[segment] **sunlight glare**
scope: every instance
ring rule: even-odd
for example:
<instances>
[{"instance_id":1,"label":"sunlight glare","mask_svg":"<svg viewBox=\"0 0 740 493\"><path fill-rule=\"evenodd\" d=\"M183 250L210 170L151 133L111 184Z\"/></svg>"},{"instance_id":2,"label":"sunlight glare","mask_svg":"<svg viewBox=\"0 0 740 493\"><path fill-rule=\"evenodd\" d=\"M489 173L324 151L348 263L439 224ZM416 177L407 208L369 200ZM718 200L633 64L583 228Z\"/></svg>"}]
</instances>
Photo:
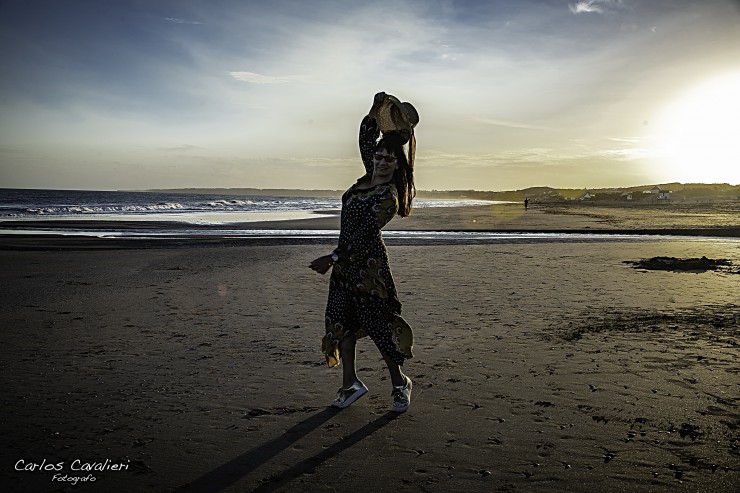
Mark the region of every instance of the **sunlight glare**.
<instances>
[{"instance_id":1,"label":"sunlight glare","mask_svg":"<svg viewBox=\"0 0 740 493\"><path fill-rule=\"evenodd\" d=\"M671 181L702 183L725 183L736 184L740 183L740 72L733 72L707 81L689 91L668 107L652 126L656 132L652 139L655 143L655 151L660 160L661 174Z\"/></svg>"}]
</instances>

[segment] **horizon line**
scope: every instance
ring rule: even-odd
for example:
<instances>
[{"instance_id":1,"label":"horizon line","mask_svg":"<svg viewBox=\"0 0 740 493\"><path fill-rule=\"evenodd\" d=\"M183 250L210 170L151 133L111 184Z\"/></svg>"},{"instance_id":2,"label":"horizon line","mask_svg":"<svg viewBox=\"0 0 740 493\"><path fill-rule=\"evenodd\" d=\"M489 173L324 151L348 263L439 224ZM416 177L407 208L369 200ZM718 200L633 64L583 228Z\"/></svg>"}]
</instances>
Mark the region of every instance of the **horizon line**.
<instances>
[{"instance_id":1,"label":"horizon line","mask_svg":"<svg viewBox=\"0 0 740 493\"><path fill-rule=\"evenodd\" d=\"M535 189L568 190L620 190L672 185L691 186L717 186L740 187L740 183L734 185L727 182L714 182L710 183L700 182L662 182L637 185L621 186L568 187L555 187L547 185L534 185L522 188L501 190L481 189L416 189L417 193L422 192L472 192L495 193L517 192ZM327 189L264 187L254 187L243 186L239 187L175 187L140 189L67 188L53 188L43 187L39 188L9 187L0 187L0 190L28 190L110 192L152 192L198 190L217 190L221 191L242 190L251 190L272 191L276 190L318 192L340 192L344 189Z\"/></svg>"}]
</instances>

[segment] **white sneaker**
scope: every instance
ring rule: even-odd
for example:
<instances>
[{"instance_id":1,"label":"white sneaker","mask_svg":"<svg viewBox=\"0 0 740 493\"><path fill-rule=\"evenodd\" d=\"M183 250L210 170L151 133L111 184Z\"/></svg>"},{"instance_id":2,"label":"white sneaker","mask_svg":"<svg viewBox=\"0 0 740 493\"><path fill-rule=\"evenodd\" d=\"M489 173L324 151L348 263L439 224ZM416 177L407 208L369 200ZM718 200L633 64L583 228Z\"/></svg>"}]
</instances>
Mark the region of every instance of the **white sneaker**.
<instances>
[{"instance_id":1,"label":"white sneaker","mask_svg":"<svg viewBox=\"0 0 740 493\"><path fill-rule=\"evenodd\" d=\"M408 408L411 400L412 382L410 378L404 375L406 381L406 385L393 386L392 394L393 400L391 411L399 413L405 412Z\"/></svg>"},{"instance_id":2,"label":"white sneaker","mask_svg":"<svg viewBox=\"0 0 740 493\"><path fill-rule=\"evenodd\" d=\"M368 392L368 388L360 381L356 381L349 388L339 388L338 390L336 399L332 402L332 406L342 409L349 406L366 393Z\"/></svg>"}]
</instances>

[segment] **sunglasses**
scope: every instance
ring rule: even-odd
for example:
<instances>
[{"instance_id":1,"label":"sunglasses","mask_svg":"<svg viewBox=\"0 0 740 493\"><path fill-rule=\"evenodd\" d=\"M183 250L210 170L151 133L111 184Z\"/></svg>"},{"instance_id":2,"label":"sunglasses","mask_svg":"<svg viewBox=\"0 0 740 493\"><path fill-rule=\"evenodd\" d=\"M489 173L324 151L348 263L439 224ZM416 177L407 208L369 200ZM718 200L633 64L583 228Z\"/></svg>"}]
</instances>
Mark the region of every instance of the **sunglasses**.
<instances>
[{"instance_id":1,"label":"sunglasses","mask_svg":"<svg viewBox=\"0 0 740 493\"><path fill-rule=\"evenodd\" d=\"M381 162L392 163L396 161L397 159L394 155L390 155L375 153L374 157L376 161Z\"/></svg>"}]
</instances>

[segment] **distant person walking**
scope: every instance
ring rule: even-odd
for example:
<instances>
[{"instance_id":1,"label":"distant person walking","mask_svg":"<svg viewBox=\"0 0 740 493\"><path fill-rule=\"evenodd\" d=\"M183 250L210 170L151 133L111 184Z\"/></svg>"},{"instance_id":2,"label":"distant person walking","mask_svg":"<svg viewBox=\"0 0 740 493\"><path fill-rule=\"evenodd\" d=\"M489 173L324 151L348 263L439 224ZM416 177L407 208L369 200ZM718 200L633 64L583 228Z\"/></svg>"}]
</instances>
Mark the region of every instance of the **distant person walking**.
<instances>
[{"instance_id":1,"label":"distant person walking","mask_svg":"<svg viewBox=\"0 0 740 493\"><path fill-rule=\"evenodd\" d=\"M529 209L528 208L529 199L527 198L525 198L524 203L525 210Z\"/></svg>"},{"instance_id":2,"label":"distant person walking","mask_svg":"<svg viewBox=\"0 0 740 493\"><path fill-rule=\"evenodd\" d=\"M402 103L394 97L381 92L375 95L372 108L360 125L359 146L366 173L342 195L340 235L337 248L332 252L313 261L309 267L322 275L332 268L330 281L322 349L330 368L342 362L342 382L332 406L342 408L349 406L369 390L356 374L356 340L368 334L379 349L389 370L392 384L392 411L405 412L410 404L413 381L400 370L405 358L412 358L413 336L412 329L401 316L401 306L394 283L381 230L397 213L401 218L409 215L415 191L413 176L413 162L415 151L414 128L420 118L411 103Z\"/></svg>"}]
</instances>

